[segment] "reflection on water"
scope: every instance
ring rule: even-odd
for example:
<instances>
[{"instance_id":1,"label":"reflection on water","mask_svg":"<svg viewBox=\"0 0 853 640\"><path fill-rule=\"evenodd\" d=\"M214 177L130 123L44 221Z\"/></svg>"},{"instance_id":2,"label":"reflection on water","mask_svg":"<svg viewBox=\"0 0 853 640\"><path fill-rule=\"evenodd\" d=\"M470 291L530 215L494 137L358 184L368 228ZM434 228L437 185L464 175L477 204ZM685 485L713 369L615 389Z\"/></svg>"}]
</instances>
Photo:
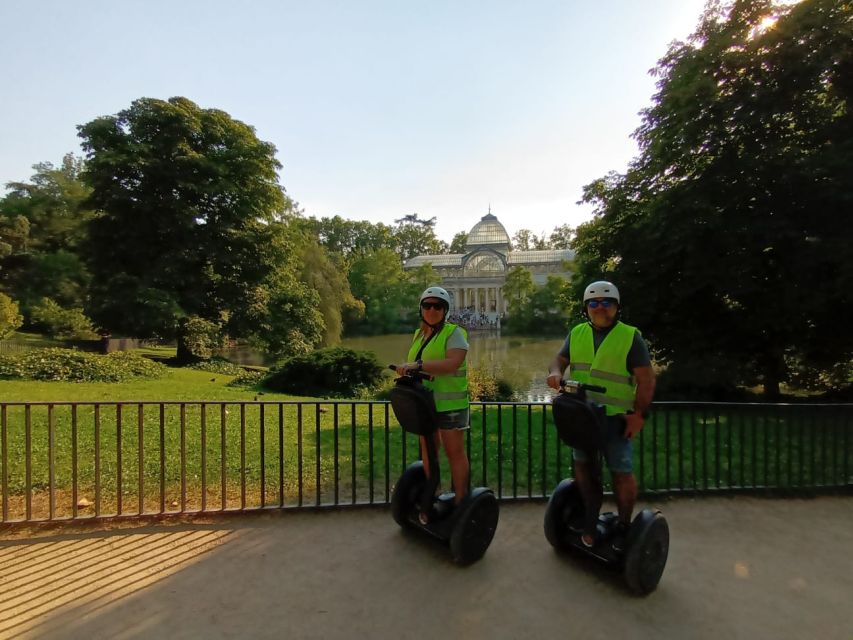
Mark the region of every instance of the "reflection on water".
<instances>
[{"instance_id":1,"label":"reflection on water","mask_svg":"<svg viewBox=\"0 0 853 640\"><path fill-rule=\"evenodd\" d=\"M562 344L563 338L546 338L511 336L474 332L469 335L470 350L468 358L469 365L488 370L509 383L516 392L518 400L533 401L548 401L554 395L545 382L548 366ZM374 351L382 364L404 363L412 338L411 333L381 336L349 338L342 341L347 347Z\"/></svg>"},{"instance_id":2,"label":"reflection on water","mask_svg":"<svg viewBox=\"0 0 853 640\"><path fill-rule=\"evenodd\" d=\"M554 395L545 382L548 366L563 342L563 338L546 338L511 336L501 336L496 333L469 333L470 350L468 358L469 366L474 366L494 372L496 376L505 380L516 390L517 399L527 401L548 401ZM380 336L347 338L343 342L343 346L355 349L374 351L382 365L404 362L412 339L411 333ZM233 347L219 353L239 365L270 366L275 362L262 353L247 347Z\"/></svg>"}]
</instances>

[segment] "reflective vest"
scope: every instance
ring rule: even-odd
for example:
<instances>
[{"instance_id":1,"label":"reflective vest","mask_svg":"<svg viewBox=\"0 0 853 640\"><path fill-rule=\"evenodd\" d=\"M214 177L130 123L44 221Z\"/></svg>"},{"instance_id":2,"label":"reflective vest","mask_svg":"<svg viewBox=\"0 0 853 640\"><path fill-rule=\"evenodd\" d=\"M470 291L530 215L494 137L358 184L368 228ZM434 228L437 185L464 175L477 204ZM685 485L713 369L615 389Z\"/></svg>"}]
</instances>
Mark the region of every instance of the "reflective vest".
<instances>
[{"instance_id":1,"label":"reflective vest","mask_svg":"<svg viewBox=\"0 0 853 640\"><path fill-rule=\"evenodd\" d=\"M633 343L636 328L617 321L595 352L593 340L593 329L589 323L581 323L571 330L569 362L571 379L585 383L599 385L606 388L606 393L586 392L587 397L605 406L607 415L619 415L633 409L636 392L636 382L626 366L626 359Z\"/></svg>"},{"instance_id":2,"label":"reflective vest","mask_svg":"<svg viewBox=\"0 0 853 640\"><path fill-rule=\"evenodd\" d=\"M469 401L466 358L455 373L437 376L433 381L424 381L423 385L433 391L437 412L445 412L469 408ZM429 341L420 357L423 361L436 360L446 359L447 341L458 325L445 322L440 332ZM425 338L419 329L415 332L412 345L408 353L408 362L414 362ZM460 327L466 337L465 329Z\"/></svg>"}]
</instances>

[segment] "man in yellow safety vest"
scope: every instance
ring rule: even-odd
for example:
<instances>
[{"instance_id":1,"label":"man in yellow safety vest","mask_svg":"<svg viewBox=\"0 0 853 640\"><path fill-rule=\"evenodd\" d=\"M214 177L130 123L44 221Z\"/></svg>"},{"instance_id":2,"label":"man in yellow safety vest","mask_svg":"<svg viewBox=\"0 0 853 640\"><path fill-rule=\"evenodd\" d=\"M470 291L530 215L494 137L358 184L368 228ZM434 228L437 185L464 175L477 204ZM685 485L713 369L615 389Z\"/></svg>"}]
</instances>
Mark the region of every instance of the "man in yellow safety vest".
<instances>
[{"instance_id":1,"label":"man in yellow safety vest","mask_svg":"<svg viewBox=\"0 0 853 640\"><path fill-rule=\"evenodd\" d=\"M597 281L590 284L584 291L584 314L588 321L577 325L572 329L550 366L547 384L557 390L565 369L569 368L567 379L602 386L608 390L604 393L587 392L588 398L603 405L606 410L604 456L612 475L619 520L612 544L616 550L624 549L625 539L637 496L637 483L632 471L632 439L643 427L645 417L653 399L655 380L648 348L639 330L618 320L621 298L616 286L606 281ZM586 505L597 513L601 503L600 488L594 486L589 460L584 452L574 449L573 454L575 477ZM588 523L580 537L584 545L591 547L595 544L595 531Z\"/></svg>"}]
</instances>

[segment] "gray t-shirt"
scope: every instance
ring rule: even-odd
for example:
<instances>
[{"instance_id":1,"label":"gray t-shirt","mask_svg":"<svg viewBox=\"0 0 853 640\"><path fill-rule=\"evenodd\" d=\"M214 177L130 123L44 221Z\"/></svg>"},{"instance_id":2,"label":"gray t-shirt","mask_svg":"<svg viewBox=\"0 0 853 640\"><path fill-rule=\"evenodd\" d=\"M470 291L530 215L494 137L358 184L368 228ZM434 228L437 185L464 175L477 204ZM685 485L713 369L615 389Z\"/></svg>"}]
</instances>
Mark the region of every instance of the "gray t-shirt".
<instances>
[{"instance_id":1,"label":"gray t-shirt","mask_svg":"<svg viewBox=\"0 0 853 640\"><path fill-rule=\"evenodd\" d=\"M648 347L639 330L637 330L634 335L633 342L626 359L626 370L632 373L635 368L651 366L651 362ZM593 327L593 341L594 351L597 351L600 345L613 327L601 331ZM571 333L570 332L557 355L569 360Z\"/></svg>"},{"instance_id":2,"label":"gray t-shirt","mask_svg":"<svg viewBox=\"0 0 853 640\"><path fill-rule=\"evenodd\" d=\"M458 349L469 350L469 344L462 330L457 326L448 338L446 345L446 349Z\"/></svg>"},{"instance_id":3,"label":"gray t-shirt","mask_svg":"<svg viewBox=\"0 0 853 640\"><path fill-rule=\"evenodd\" d=\"M446 347L447 350L452 349L462 349L466 351L469 350L469 344L463 331L457 326L450 335L447 340Z\"/></svg>"}]
</instances>

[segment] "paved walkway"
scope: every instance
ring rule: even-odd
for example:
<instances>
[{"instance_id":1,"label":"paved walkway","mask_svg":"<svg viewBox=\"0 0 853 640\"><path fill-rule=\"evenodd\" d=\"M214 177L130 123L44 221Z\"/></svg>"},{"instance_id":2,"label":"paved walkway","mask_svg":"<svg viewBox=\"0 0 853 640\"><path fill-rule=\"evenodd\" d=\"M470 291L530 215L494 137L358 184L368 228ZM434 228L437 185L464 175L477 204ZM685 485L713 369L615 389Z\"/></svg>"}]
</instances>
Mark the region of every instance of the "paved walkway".
<instances>
[{"instance_id":1,"label":"paved walkway","mask_svg":"<svg viewBox=\"0 0 853 640\"><path fill-rule=\"evenodd\" d=\"M440 547L399 531L384 509L310 513L275 513L154 526L83 531L67 529L36 537L5 537L0 543L0 638L283 638L287 639L386 638L623 638L796 639L853 639L853 497L825 497L809 500L776 500L741 497L674 500L663 505L672 533L669 562L658 590L643 599L629 594L618 577L590 563L555 554L542 535L543 504L504 505L495 541L482 561L466 569L454 566Z\"/></svg>"}]
</instances>

